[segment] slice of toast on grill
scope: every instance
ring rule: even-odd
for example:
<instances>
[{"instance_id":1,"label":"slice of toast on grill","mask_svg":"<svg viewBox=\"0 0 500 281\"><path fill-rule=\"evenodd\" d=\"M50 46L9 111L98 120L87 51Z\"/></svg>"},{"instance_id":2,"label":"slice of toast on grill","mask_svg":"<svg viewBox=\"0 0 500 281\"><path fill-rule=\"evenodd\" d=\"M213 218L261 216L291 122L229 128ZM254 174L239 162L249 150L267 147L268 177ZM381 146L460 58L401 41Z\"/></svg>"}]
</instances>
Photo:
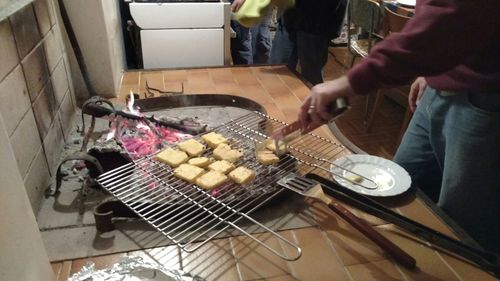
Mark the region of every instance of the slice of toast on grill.
<instances>
[{"instance_id":1,"label":"slice of toast on grill","mask_svg":"<svg viewBox=\"0 0 500 281\"><path fill-rule=\"evenodd\" d=\"M187 164L181 164L180 166L175 169L173 175L179 178L189 182L194 183L196 179L197 178L205 172L205 170L199 167L193 165Z\"/></svg>"},{"instance_id":2,"label":"slice of toast on grill","mask_svg":"<svg viewBox=\"0 0 500 281\"><path fill-rule=\"evenodd\" d=\"M202 139L206 142L208 146L214 149L218 147L217 146L223 143L227 143L228 140L222 135L215 132L210 132L210 133L203 135L202 134Z\"/></svg>"},{"instance_id":3,"label":"slice of toast on grill","mask_svg":"<svg viewBox=\"0 0 500 281\"><path fill-rule=\"evenodd\" d=\"M266 147L269 150L275 153L277 152L276 141L273 139L269 139L265 140ZM279 151L284 152L288 151L287 150L285 142L284 142L280 140L278 143Z\"/></svg>"},{"instance_id":4,"label":"slice of toast on grill","mask_svg":"<svg viewBox=\"0 0 500 281\"><path fill-rule=\"evenodd\" d=\"M209 171L196 179L196 184L202 188L208 190L210 190L219 186L227 180L227 176L219 172L215 171Z\"/></svg>"},{"instance_id":5,"label":"slice of toast on grill","mask_svg":"<svg viewBox=\"0 0 500 281\"><path fill-rule=\"evenodd\" d=\"M220 160L212 163L208 166L208 169L211 170L220 172L224 174L226 174L234 169L235 167L231 162L224 160Z\"/></svg>"},{"instance_id":6,"label":"slice of toast on grill","mask_svg":"<svg viewBox=\"0 0 500 281\"><path fill-rule=\"evenodd\" d=\"M259 162L265 165L273 165L279 162L280 159L271 151L269 150L261 150L256 152L256 157Z\"/></svg>"},{"instance_id":7,"label":"slice of toast on grill","mask_svg":"<svg viewBox=\"0 0 500 281\"><path fill-rule=\"evenodd\" d=\"M239 150L233 149L228 145L224 143L218 145L216 149L214 149L213 154L214 158L218 160L225 160L233 163L238 161L242 156L243 155Z\"/></svg>"},{"instance_id":8,"label":"slice of toast on grill","mask_svg":"<svg viewBox=\"0 0 500 281\"><path fill-rule=\"evenodd\" d=\"M229 173L229 178L230 178L235 182L239 184L247 184L251 182L255 179L256 174L255 171L245 167L241 166L240 166L235 169Z\"/></svg>"},{"instance_id":9,"label":"slice of toast on grill","mask_svg":"<svg viewBox=\"0 0 500 281\"><path fill-rule=\"evenodd\" d=\"M205 150L205 146L201 143L194 139L190 139L185 141L184 141L177 144L177 147L181 150L187 153L189 156L194 157L200 156Z\"/></svg>"},{"instance_id":10,"label":"slice of toast on grill","mask_svg":"<svg viewBox=\"0 0 500 281\"><path fill-rule=\"evenodd\" d=\"M206 168L211 162L209 158L207 157L195 157L188 160L188 164L189 164L203 168Z\"/></svg>"},{"instance_id":11,"label":"slice of toast on grill","mask_svg":"<svg viewBox=\"0 0 500 281\"><path fill-rule=\"evenodd\" d=\"M189 157L188 156L185 152L178 150L170 148L167 148L156 155L155 158L160 161L165 163L170 166L174 168L187 161Z\"/></svg>"}]
</instances>

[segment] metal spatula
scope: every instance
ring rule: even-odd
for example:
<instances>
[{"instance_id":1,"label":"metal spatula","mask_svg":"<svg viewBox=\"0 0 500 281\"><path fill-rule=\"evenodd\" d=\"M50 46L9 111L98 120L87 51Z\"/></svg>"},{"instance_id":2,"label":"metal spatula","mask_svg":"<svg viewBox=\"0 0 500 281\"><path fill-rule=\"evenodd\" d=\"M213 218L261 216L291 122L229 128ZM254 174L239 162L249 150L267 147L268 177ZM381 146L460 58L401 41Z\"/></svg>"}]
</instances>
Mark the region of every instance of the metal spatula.
<instances>
[{"instance_id":1,"label":"metal spatula","mask_svg":"<svg viewBox=\"0 0 500 281\"><path fill-rule=\"evenodd\" d=\"M385 251L388 254L398 263L408 268L413 269L416 265L416 260L392 242L383 236L378 232L368 223L364 220L358 217L333 199L324 193L320 184L310 179L304 178L292 173L290 173L277 183L282 186L307 197L313 198L324 203L333 211Z\"/></svg>"}]
</instances>

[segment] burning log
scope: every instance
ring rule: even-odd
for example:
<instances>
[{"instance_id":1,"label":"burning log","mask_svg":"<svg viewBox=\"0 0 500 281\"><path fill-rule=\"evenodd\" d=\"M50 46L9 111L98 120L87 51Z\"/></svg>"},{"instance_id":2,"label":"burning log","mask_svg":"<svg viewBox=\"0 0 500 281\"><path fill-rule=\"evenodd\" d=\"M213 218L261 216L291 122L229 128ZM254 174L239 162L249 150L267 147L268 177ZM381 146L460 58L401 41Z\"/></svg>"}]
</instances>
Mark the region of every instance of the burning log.
<instances>
[{"instance_id":1,"label":"burning log","mask_svg":"<svg viewBox=\"0 0 500 281\"><path fill-rule=\"evenodd\" d=\"M207 128L207 125L203 125L191 118L183 119L179 119L164 117L147 116L143 115L143 116L132 113L116 110L94 103L89 103L84 107L82 109L82 113L90 115L98 118L109 117L113 115L122 117L131 120L147 122L151 122L159 126L172 128L189 134L196 135L205 132Z\"/></svg>"}]
</instances>

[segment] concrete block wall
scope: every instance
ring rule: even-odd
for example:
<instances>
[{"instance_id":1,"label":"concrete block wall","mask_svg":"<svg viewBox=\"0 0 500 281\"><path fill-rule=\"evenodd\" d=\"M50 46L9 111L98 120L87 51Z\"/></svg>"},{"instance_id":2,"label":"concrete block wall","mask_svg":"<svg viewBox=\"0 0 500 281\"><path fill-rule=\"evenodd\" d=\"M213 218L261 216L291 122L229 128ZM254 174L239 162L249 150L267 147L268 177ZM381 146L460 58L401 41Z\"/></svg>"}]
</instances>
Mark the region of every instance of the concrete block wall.
<instances>
[{"instance_id":1,"label":"concrete block wall","mask_svg":"<svg viewBox=\"0 0 500 281\"><path fill-rule=\"evenodd\" d=\"M69 134L74 122L75 114L75 101L66 48L61 31L61 27L56 15L55 0L35 0L0 23L0 109L16 160L15 164L22 178L33 210L37 212L44 191L55 173L65 142L69 142Z\"/></svg>"}]
</instances>

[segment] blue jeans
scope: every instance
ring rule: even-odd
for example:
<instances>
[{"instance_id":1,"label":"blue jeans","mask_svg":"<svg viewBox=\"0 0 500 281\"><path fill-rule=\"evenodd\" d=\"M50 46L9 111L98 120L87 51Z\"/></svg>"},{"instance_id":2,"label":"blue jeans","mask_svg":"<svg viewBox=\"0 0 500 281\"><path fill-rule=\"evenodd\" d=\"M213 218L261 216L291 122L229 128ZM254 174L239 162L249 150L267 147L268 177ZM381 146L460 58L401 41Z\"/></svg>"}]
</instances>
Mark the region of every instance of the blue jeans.
<instances>
[{"instance_id":1,"label":"blue jeans","mask_svg":"<svg viewBox=\"0 0 500 281\"><path fill-rule=\"evenodd\" d=\"M233 63L237 65L240 64L259 64L267 63L270 57L271 45L271 35L270 31L271 17L271 12L265 17L264 17L261 23L251 28L248 28L241 25L236 21L231 21L231 26L236 33L236 38L231 38L231 54L233 59Z\"/></svg>"},{"instance_id":2,"label":"blue jeans","mask_svg":"<svg viewBox=\"0 0 500 281\"><path fill-rule=\"evenodd\" d=\"M232 19L231 24L232 29L236 32L236 38L231 38L231 53L234 65L247 64L253 64L253 58L251 38L250 34L249 29L241 25L236 21Z\"/></svg>"},{"instance_id":3,"label":"blue jeans","mask_svg":"<svg viewBox=\"0 0 500 281\"><path fill-rule=\"evenodd\" d=\"M253 64L267 64L270 57L271 47L272 46L270 28L272 15L268 14L261 23L255 26L250 29L250 33L252 38L252 46Z\"/></svg>"},{"instance_id":4,"label":"blue jeans","mask_svg":"<svg viewBox=\"0 0 500 281\"><path fill-rule=\"evenodd\" d=\"M298 64L300 64L300 71L303 77L309 82L314 85L318 84L323 82L322 70L327 61L328 55L329 39L323 36L299 31L292 33L288 33L281 19L280 20L275 35L271 51L271 55L269 63L274 64L278 64L283 63L287 64L290 69L295 70Z\"/></svg>"},{"instance_id":5,"label":"blue jeans","mask_svg":"<svg viewBox=\"0 0 500 281\"><path fill-rule=\"evenodd\" d=\"M269 61L270 64L289 64L291 62L295 67L297 63L297 59L295 54L295 59L292 63L292 54L295 48L295 44L290 40L289 35L285 27L282 23L283 18L280 18L278 22L277 28L276 30L274 39L272 43L271 53Z\"/></svg>"},{"instance_id":6,"label":"blue jeans","mask_svg":"<svg viewBox=\"0 0 500 281\"><path fill-rule=\"evenodd\" d=\"M452 95L427 87L393 160L408 171L419 188L437 200L437 205L443 210L482 246L486 249L500 254L500 92L492 93L452 93Z\"/></svg>"}]
</instances>

